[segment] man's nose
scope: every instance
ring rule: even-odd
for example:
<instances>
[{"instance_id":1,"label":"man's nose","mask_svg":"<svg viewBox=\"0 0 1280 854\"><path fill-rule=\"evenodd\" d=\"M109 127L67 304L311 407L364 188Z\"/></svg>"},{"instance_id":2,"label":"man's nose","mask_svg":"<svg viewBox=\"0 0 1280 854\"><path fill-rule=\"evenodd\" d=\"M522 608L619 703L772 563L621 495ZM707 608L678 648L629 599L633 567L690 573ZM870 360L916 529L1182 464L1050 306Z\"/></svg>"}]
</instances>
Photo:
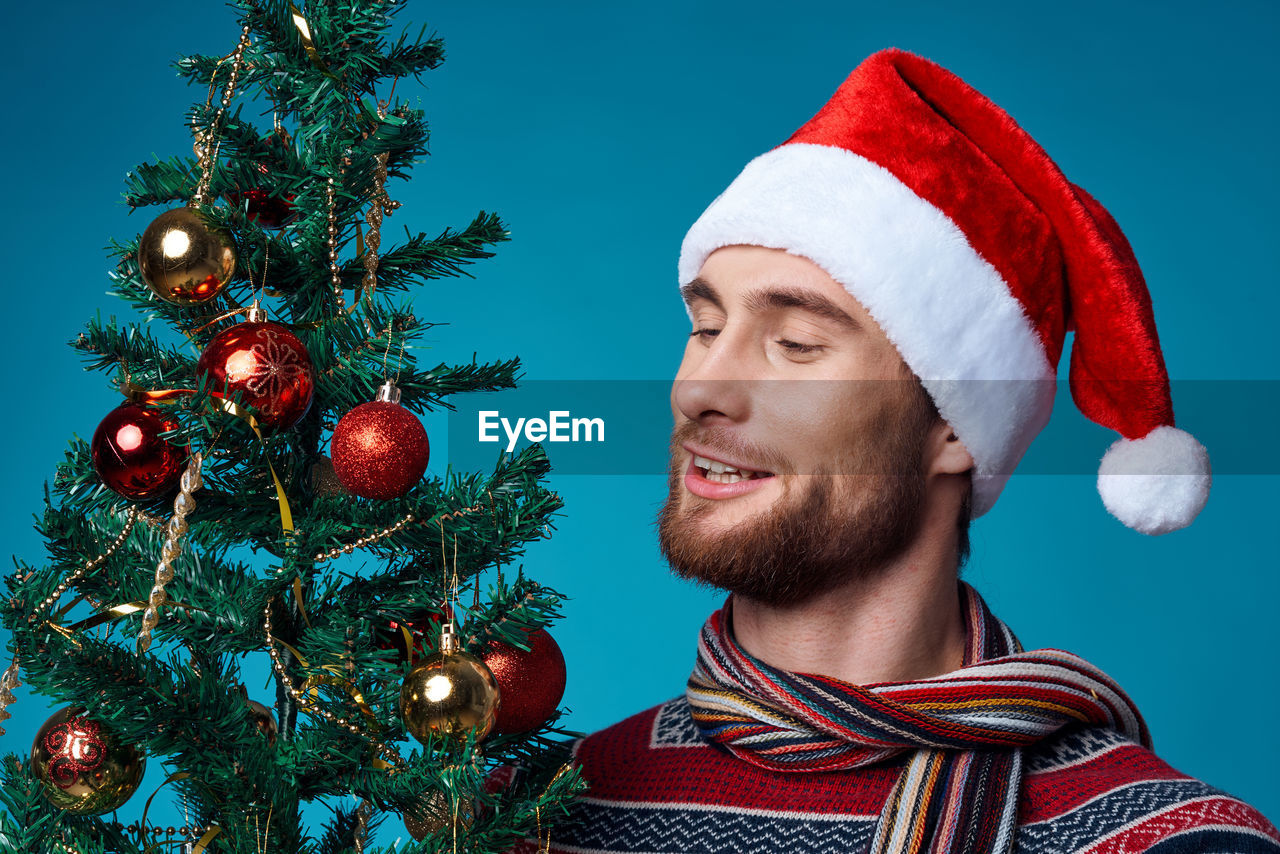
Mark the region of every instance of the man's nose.
<instances>
[{"instance_id":1,"label":"man's nose","mask_svg":"<svg viewBox=\"0 0 1280 854\"><path fill-rule=\"evenodd\" d=\"M717 421L738 422L746 420L751 410L751 388L753 381L750 362L740 340L724 331L714 339L695 364L678 374L673 386L672 396L674 405L690 420L701 423L713 423Z\"/></svg>"}]
</instances>

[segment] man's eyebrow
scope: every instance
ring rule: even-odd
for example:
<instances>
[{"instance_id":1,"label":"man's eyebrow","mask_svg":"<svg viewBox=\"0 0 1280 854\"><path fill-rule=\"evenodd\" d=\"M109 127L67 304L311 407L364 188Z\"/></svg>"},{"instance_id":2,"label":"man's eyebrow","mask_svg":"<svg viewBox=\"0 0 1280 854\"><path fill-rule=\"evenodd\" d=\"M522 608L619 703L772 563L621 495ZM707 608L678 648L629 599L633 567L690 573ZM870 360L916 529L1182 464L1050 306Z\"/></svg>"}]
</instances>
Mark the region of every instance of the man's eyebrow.
<instances>
[{"instance_id":1,"label":"man's eyebrow","mask_svg":"<svg viewBox=\"0 0 1280 854\"><path fill-rule=\"evenodd\" d=\"M708 301L717 308L723 310L723 305L717 293L707 281L699 277L694 279L689 283L681 287L681 294L686 305L691 306L695 300L700 299Z\"/></svg>"},{"instance_id":2,"label":"man's eyebrow","mask_svg":"<svg viewBox=\"0 0 1280 854\"><path fill-rule=\"evenodd\" d=\"M783 286L778 286L752 291L745 296L744 303L748 310L755 312L762 312L770 309L789 308L797 308L833 321L846 329L859 330L863 327L857 320L829 299L808 289Z\"/></svg>"}]
</instances>

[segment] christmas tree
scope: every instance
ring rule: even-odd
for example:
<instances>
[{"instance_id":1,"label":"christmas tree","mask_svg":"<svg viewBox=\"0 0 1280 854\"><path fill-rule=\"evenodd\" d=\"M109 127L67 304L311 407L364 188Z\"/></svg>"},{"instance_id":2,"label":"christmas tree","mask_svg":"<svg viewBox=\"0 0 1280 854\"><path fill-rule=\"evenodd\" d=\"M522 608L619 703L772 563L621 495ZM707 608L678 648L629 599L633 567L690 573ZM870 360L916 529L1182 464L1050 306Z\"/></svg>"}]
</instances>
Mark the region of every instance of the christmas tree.
<instances>
[{"instance_id":1,"label":"christmas tree","mask_svg":"<svg viewBox=\"0 0 1280 854\"><path fill-rule=\"evenodd\" d=\"M519 360L421 366L414 345L434 323L416 316L408 290L459 274L508 236L498 216L482 212L466 227L383 247L383 219L395 212L394 183L427 153L427 125L402 85L444 60L439 38L391 36L394 0L322 0L300 9L292 0L237 0L241 37L230 55L184 57L177 71L204 93L190 113L194 152L142 165L128 176L126 201L152 223L136 238L114 244L113 291L135 311L135 322L94 319L72 345L124 392L125 402L105 415L89 443L75 439L55 474L37 523L49 551L42 566L18 560L3 615L14 660L0 681L0 721L19 681L64 705L37 733L30 756L9 754L0 769L0 852L336 852L369 850L378 824L398 814L414 839L397 850L499 852L546 834L581 781L563 762L557 707L564 687L564 660L547 631L562 598L512 566L528 542L546 535L561 500L543 484L550 466L538 445L498 459L493 470L424 477L431 447L416 413L450 408L449 395L514 387ZM177 829L113 821L111 813L130 799L182 799L191 825ZM244 684L253 661L269 662L274 697ZM138 792L147 761L164 763L165 783L152 794ZM304 806L336 804L324 826L309 827Z\"/></svg>"}]
</instances>

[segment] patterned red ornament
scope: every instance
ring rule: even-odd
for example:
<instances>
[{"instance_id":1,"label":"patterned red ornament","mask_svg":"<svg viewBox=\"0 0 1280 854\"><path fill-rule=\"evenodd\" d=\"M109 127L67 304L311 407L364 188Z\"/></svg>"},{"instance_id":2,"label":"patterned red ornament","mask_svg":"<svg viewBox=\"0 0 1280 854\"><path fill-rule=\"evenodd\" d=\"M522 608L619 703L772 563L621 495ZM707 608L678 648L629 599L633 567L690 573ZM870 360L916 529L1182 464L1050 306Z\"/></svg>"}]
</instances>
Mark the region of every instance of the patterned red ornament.
<instances>
[{"instance_id":1,"label":"patterned red ornament","mask_svg":"<svg viewBox=\"0 0 1280 854\"><path fill-rule=\"evenodd\" d=\"M176 429L177 425L157 409L140 403L124 403L111 411L99 424L92 439L91 450L94 467L104 484L120 495L131 500L143 500L165 495L177 487L187 455L185 450L160 437L162 433Z\"/></svg>"},{"instance_id":2,"label":"patterned red ornament","mask_svg":"<svg viewBox=\"0 0 1280 854\"><path fill-rule=\"evenodd\" d=\"M481 658L493 673L499 685L501 699L494 731L506 734L525 732L540 727L555 713L563 696L567 679L566 664L559 646L544 628L527 635L526 642L530 648L526 651L497 640L489 642Z\"/></svg>"},{"instance_id":3,"label":"patterned red ornament","mask_svg":"<svg viewBox=\"0 0 1280 854\"><path fill-rule=\"evenodd\" d=\"M429 444L427 435L418 418L398 403L400 393L393 383L387 382L380 388L377 401L359 405L343 416L335 428L330 445L330 453L337 478L350 493L370 499L387 500L403 496L421 480L429 461Z\"/></svg>"},{"instance_id":4,"label":"patterned red ornament","mask_svg":"<svg viewBox=\"0 0 1280 854\"><path fill-rule=\"evenodd\" d=\"M300 340L284 326L265 319L265 314L255 307L250 311L249 320L218 333L205 349L197 364L197 370L214 394L221 395L224 386L229 393L239 392L242 400L255 409L257 422L266 429L289 428L304 416L311 404L315 385L315 371L308 353Z\"/></svg>"}]
</instances>

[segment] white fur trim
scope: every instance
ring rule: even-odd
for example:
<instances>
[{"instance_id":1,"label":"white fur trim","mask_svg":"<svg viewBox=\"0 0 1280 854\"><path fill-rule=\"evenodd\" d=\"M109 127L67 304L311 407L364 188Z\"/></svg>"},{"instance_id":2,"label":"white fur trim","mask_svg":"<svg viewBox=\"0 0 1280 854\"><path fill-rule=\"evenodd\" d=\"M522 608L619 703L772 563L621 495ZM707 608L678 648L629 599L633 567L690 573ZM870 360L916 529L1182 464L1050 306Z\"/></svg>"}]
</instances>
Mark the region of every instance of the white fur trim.
<instances>
[{"instance_id":1,"label":"white fur trim","mask_svg":"<svg viewBox=\"0 0 1280 854\"><path fill-rule=\"evenodd\" d=\"M690 283L713 250L729 245L753 245L782 249L815 262L859 300L897 348L974 459L973 517L990 509L1027 447L1050 418L1057 377L1032 323L995 268L977 253L960 229L942 211L921 198L886 169L844 148L793 142L755 158L692 226L685 238L679 262L679 283Z\"/></svg>"},{"instance_id":2,"label":"white fur trim","mask_svg":"<svg viewBox=\"0 0 1280 854\"><path fill-rule=\"evenodd\" d=\"M1208 452L1202 444L1187 432L1171 426L1159 426L1139 440L1117 439L1105 453L1099 466L1098 489L1107 510L1127 526L1144 534L1157 535L1180 529L1190 524L1207 502L1212 480Z\"/></svg>"}]
</instances>

